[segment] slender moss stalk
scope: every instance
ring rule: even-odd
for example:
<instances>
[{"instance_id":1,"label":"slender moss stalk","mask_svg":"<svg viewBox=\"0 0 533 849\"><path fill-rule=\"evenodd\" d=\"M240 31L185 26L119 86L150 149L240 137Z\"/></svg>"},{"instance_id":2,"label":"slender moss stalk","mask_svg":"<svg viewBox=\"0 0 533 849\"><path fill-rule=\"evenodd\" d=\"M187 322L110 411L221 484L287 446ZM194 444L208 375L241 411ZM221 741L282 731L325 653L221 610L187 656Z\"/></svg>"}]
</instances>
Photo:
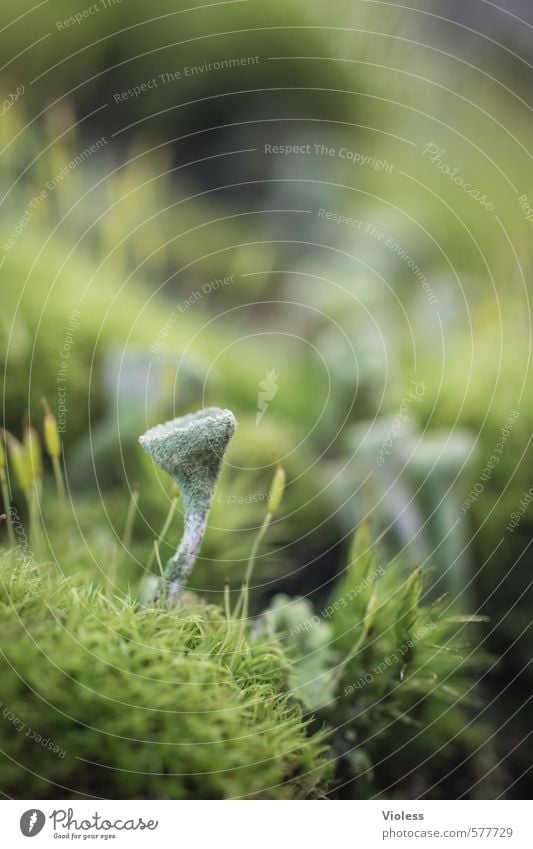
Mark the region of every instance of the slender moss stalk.
<instances>
[{"instance_id":1,"label":"slender moss stalk","mask_svg":"<svg viewBox=\"0 0 533 849\"><path fill-rule=\"evenodd\" d=\"M242 615L240 619L238 637L234 652L230 666L232 669L237 661L239 655L245 642L246 631L246 627L248 616L248 605L249 591L246 576L243 581L239 603L242 603Z\"/></svg>"},{"instance_id":2,"label":"slender moss stalk","mask_svg":"<svg viewBox=\"0 0 533 849\"><path fill-rule=\"evenodd\" d=\"M230 585L227 579L224 583L224 608L226 619L230 620L231 616L230 590Z\"/></svg>"},{"instance_id":3,"label":"slender moss stalk","mask_svg":"<svg viewBox=\"0 0 533 849\"><path fill-rule=\"evenodd\" d=\"M283 468L279 465L274 475L271 487L269 501L269 507L262 524L254 541L250 554L243 584L243 589L236 606L234 616L238 618L246 602L244 588L248 588L250 585L257 555L266 533L275 515L279 509L283 495L286 480L286 476Z\"/></svg>"},{"instance_id":4,"label":"slender moss stalk","mask_svg":"<svg viewBox=\"0 0 533 849\"><path fill-rule=\"evenodd\" d=\"M3 443L0 438L0 488L5 511L7 512L5 514L9 544L12 548L15 544L15 537L11 512L10 507L11 502L5 469L6 465L6 457Z\"/></svg>"},{"instance_id":5,"label":"slender moss stalk","mask_svg":"<svg viewBox=\"0 0 533 849\"><path fill-rule=\"evenodd\" d=\"M258 552L268 529L272 521L274 514L269 511L265 517L258 533L254 541L249 558L245 575L245 582L249 585L253 572Z\"/></svg>"},{"instance_id":6,"label":"slender moss stalk","mask_svg":"<svg viewBox=\"0 0 533 849\"><path fill-rule=\"evenodd\" d=\"M232 624L233 620L231 614L230 591L230 585L228 580L226 579L224 586L224 608L226 620L226 632L220 648L221 657L224 653L230 637L232 629Z\"/></svg>"},{"instance_id":7,"label":"slender moss stalk","mask_svg":"<svg viewBox=\"0 0 533 849\"><path fill-rule=\"evenodd\" d=\"M375 591L369 600L363 621L363 627L362 632L358 639L352 648L336 667L328 684L328 687L339 682L347 666L350 662L361 650L367 638L379 608L377 593Z\"/></svg>"},{"instance_id":8,"label":"slender moss stalk","mask_svg":"<svg viewBox=\"0 0 533 849\"><path fill-rule=\"evenodd\" d=\"M58 457L52 457L51 460L55 479L58 498L63 502L65 501L65 489L61 465L60 461Z\"/></svg>"},{"instance_id":9,"label":"slender moss stalk","mask_svg":"<svg viewBox=\"0 0 533 849\"><path fill-rule=\"evenodd\" d=\"M60 437L56 418L51 412L47 400L43 397L41 400L45 411L44 426L44 439L47 452L51 460L56 484L58 498L63 502L65 501L65 489L60 460L62 450Z\"/></svg>"},{"instance_id":10,"label":"slender moss stalk","mask_svg":"<svg viewBox=\"0 0 533 849\"><path fill-rule=\"evenodd\" d=\"M29 524L29 534L35 558L38 559L44 557L45 543L41 519L41 506L43 467L42 453L40 439L36 431L29 422L24 430L22 463L26 466L27 481L25 492L28 506Z\"/></svg>"},{"instance_id":11,"label":"slender moss stalk","mask_svg":"<svg viewBox=\"0 0 533 849\"><path fill-rule=\"evenodd\" d=\"M125 552L130 548L135 518L137 512L139 497L139 489L135 485L130 492L130 500L120 544L115 544L112 560L111 569L113 575L115 575Z\"/></svg>"},{"instance_id":12,"label":"slender moss stalk","mask_svg":"<svg viewBox=\"0 0 533 849\"><path fill-rule=\"evenodd\" d=\"M179 502L179 495L175 494L172 498L165 521L157 538L154 542L154 547L150 555L147 566L148 570L150 571L153 565L154 559L156 555L156 551L159 552L159 548L161 543L165 538L169 530Z\"/></svg>"},{"instance_id":13,"label":"slender moss stalk","mask_svg":"<svg viewBox=\"0 0 533 849\"><path fill-rule=\"evenodd\" d=\"M41 521L40 498L40 490L37 482L34 482L30 489L26 494L28 508L29 522L29 535L34 557L37 561L44 556L44 541Z\"/></svg>"},{"instance_id":14,"label":"slender moss stalk","mask_svg":"<svg viewBox=\"0 0 533 849\"><path fill-rule=\"evenodd\" d=\"M244 592L245 587L249 586L253 572L257 555L263 540L273 518L273 513L269 511L266 515L252 546L242 587L241 593L237 602L234 613L234 618L238 619L245 604Z\"/></svg>"},{"instance_id":15,"label":"slender moss stalk","mask_svg":"<svg viewBox=\"0 0 533 849\"><path fill-rule=\"evenodd\" d=\"M160 575L163 580L164 577L164 568L161 559L159 549L159 541L154 539L154 555L159 568Z\"/></svg>"}]
</instances>

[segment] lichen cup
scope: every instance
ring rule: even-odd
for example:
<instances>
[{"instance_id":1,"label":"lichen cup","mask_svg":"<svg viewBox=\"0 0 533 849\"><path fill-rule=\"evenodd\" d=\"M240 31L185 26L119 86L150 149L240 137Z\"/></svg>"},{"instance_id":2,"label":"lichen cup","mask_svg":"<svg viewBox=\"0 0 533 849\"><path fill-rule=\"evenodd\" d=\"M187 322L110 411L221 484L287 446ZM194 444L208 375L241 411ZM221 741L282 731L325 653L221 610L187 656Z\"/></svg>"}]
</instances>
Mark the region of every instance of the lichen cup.
<instances>
[{"instance_id":1,"label":"lichen cup","mask_svg":"<svg viewBox=\"0 0 533 849\"><path fill-rule=\"evenodd\" d=\"M180 491L184 509L184 529L182 538L175 555L167 563L163 580L156 593L156 598L164 594L168 606L175 604L192 570L200 550L217 479L226 448L235 431L236 421L231 411L214 407L210 407L189 415L183 416L153 427L139 438L140 444L151 458L173 478Z\"/></svg>"}]
</instances>

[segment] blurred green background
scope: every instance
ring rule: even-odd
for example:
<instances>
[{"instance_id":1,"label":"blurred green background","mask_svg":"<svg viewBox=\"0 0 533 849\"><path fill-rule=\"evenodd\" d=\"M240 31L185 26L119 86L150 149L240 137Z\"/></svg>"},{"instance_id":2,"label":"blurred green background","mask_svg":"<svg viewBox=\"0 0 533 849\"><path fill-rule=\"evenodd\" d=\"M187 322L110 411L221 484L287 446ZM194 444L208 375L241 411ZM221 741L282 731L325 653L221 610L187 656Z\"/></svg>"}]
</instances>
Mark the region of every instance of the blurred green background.
<instances>
[{"instance_id":1,"label":"blurred green background","mask_svg":"<svg viewBox=\"0 0 533 849\"><path fill-rule=\"evenodd\" d=\"M27 417L39 424L43 394L62 425L65 470L71 505L67 532L50 534L51 556L61 567L109 580L104 549L119 536L133 484L141 489L131 548L113 579L119 593L141 579L172 495L136 442L140 432L159 421L214 403L234 410L240 425L225 463L202 554L190 584L210 601L220 601L225 578L237 590L277 461L287 469L287 495L254 578L252 613L259 613L278 592L324 601L342 566L349 536L366 517L389 557L427 570L430 596L450 595L460 608L491 618L478 632L478 642L498 660L479 683L482 720L492 722L494 768L504 795L522 798L528 787L532 647L530 557L533 517L530 505L532 427L530 286L533 204L531 74L523 23L482 3L434 2L431 11L378 2L218 2L208 6L156 0L147 6L139 0L85 6L57 0L36 7L4 0L1 15L0 177L2 200L0 351L3 426L17 434ZM166 556L180 538L179 520L162 546ZM83 542L72 567L73 535ZM515 15L528 13L517 1Z\"/></svg>"}]
</instances>

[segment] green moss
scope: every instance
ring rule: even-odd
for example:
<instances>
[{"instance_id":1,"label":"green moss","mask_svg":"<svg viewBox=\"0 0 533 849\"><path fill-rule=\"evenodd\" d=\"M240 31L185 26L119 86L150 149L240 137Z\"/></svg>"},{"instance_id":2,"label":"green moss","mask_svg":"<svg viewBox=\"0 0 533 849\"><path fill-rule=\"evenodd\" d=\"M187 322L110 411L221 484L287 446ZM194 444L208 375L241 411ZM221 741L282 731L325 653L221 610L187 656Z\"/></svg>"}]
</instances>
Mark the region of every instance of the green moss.
<instances>
[{"instance_id":1,"label":"green moss","mask_svg":"<svg viewBox=\"0 0 533 849\"><path fill-rule=\"evenodd\" d=\"M0 745L5 754L0 779L12 796L75 795L233 798L239 796L292 799L319 791L352 798L374 796L409 798L422 792L439 797L457 793L457 780L466 794L497 795L503 786L489 745L490 729L476 714L480 691L474 683L488 660L476 646L470 617L458 616L446 599L432 605L425 599L421 570L408 574L400 563L384 564L371 548L367 525L356 537L346 566L320 610L306 600L278 596L246 637L247 622L225 617L220 609L184 592L171 612L157 604L141 609L126 589L138 581L130 559L116 557L117 547L104 516L91 500L75 504L80 536L73 529L69 508L50 498L44 504L48 542L58 570L75 577L61 579L55 567L35 564L31 552L16 549L0 561L0 627L2 698ZM335 778L324 788L328 770L321 752L325 742ZM440 780L463 763L460 779ZM116 509L116 524L122 524L124 510ZM224 564L218 551L216 571ZM88 574L101 583L90 585Z\"/></svg>"},{"instance_id":2,"label":"green moss","mask_svg":"<svg viewBox=\"0 0 533 849\"><path fill-rule=\"evenodd\" d=\"M251 644L242 639L239 623L226 620L219 609L190 598L170 615L158 605L141 611L133 601L111 599L95 589L62 579L44 565L37 566L14 551L0 560L0 678L2 682L0 728L0 782L4 792L17 798L74 798L88 796L108 798L296 798L312 794L327 778L321 736L308 736L298 706L289 698L284 686L286 657L274 641Z\"/></svg>"},{"instance_id":3,"label":"green moss","mask_svg":"<svg viewBox=\"0 0 533 849\"><path fill-rule=\"evenodd\" d=\"M174 603L191 572L201 547L216 483L226 448L235 430L236 421L232 411L217 408L208 408L153 427L139 438L140 443L149 456L173 478L180 492L185 511L183 536L177 551L169 561L166 568L162 590L166 592L168 604Z\"/></svg>"},{"instance_id":4,"label":"green moss","mask_svg":"<svg viewBox=\"0 0 533 849\"><path fill-rule=\"evenodd\" d=\"M277 597L263 618L266 632L280 634L293 661L289 681L295 696L330 728L329 742L336 761L334 795L353 797L412 798L422 793L434 798L455 797L459 784L468 796L492 798L502 791L501 778L492 771L497 762L490 745L491 729L483 719L473 719L481 704L481 692L475 683L487 663L487 656L476 646L475 617L457 615L453 605L445 599L431 604L424 599L422 573L417 569L408 576L398 563L384 565L369 544L367 528L357 534L348 565L323 608L315 611L307 600ZM458 763L462 763L460 776L451 776Z\"/></svg>"}]
</instances>

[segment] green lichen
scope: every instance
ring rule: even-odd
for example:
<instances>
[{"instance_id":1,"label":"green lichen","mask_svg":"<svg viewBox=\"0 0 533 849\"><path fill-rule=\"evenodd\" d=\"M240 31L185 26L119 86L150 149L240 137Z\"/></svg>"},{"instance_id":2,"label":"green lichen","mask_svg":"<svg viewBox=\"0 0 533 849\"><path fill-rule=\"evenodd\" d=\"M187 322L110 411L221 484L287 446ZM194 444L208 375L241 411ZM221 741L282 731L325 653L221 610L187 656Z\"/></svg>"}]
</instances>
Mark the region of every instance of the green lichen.
<instances>
[{"instance_id":1,"label":"green lichen","mask_svg":"<svg viewBox=\"0 0 533 849\"><path fill-rule=\"evenodd\" d=\"M182 539L176 553L167 563L163 583L158 592L164 591L169 605L175 604L192 570L200 549L206 527L210 507L223 456L236 427L235 417L230 411L212 407L156 426L140 437L140 444L159 466L173 478L181 493L184 509L184 529Z\"/></svg>"}]
</instances>

